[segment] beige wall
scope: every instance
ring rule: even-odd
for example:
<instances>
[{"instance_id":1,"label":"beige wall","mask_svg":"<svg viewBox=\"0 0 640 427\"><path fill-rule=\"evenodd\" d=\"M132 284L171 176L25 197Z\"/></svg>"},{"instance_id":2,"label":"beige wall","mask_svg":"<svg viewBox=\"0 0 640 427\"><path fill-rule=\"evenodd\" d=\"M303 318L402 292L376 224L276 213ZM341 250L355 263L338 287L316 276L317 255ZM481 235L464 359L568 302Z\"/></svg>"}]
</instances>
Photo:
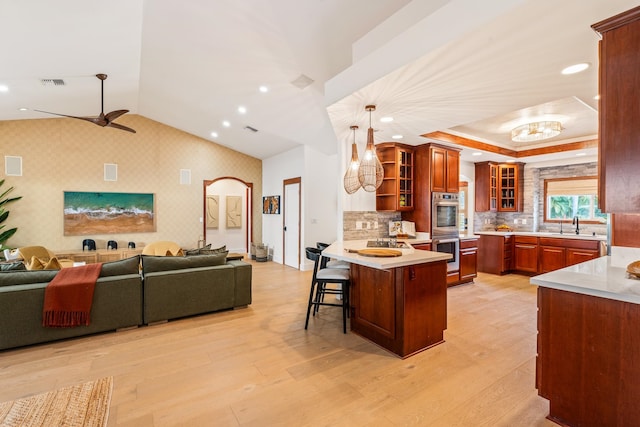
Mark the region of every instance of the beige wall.
<instances>
[{"instance_id":1,"label":"beige wall","mask_svg":"<svg viewBox=\"0 0 640 427\"><path fill-rule=\"evenodd\" d=\"M94 238L100 248L108 239L116 240L121 244L134 240L138 246L157 240L172 240L185 247L195 247L199 236L203 234L201 219L203 212L203 181L225 176L236 177L253 184L253 225L254 241L261 241L262 229L261 217L262 173L262 161L143 117L129 114L118 119L118 123L137 129L135 134L98 126L72 119L55 119L0 121L0 152L4 164L4 156L21 156L23 160L23 177L6 176L3 163L0 176L7 180L2 190L14 185L13 196L23 196L22 200L7 206L11 213L7 222L8 227L18 227L18 231L7 245L14 247L33 245L42 245L54 250L81 249L81 242L84 237ZM116 235L63 236L63 191L130 192L155 194L157 232ZM104 182L104 163L118 164L118 182ZM191 185L180 185L180 169L191 169Z\"/></svg>"}]
</instances>

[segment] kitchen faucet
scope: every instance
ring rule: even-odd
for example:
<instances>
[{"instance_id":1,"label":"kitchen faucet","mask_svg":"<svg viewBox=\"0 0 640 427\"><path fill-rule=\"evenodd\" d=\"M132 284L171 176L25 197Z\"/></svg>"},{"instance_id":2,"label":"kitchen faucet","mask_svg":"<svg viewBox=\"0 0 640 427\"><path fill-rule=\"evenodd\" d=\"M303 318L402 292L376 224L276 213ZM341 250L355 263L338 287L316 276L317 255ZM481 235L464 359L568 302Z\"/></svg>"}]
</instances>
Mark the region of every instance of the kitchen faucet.
<instances>
[{"instance_id":1,"label":"kitchen faucet","mask_svg":"<svg viewBox=\"0 0 640 427\"><path fill-rule=\"evenodd\" d=\"M576 226L575 232L577 236L578 235L580 230L579 229L579 220L578 216L575 216L573 219L573 220L572 224Z\"/></svg>"}]
</instances>

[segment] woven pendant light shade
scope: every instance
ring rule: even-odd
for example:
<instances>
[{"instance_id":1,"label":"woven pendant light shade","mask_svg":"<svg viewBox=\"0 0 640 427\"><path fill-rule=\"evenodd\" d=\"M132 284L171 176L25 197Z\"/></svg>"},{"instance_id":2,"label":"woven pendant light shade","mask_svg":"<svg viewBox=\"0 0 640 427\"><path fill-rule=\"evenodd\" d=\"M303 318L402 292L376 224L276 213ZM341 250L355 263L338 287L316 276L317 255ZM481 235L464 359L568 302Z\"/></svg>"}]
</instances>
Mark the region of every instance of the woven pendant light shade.
<instances>
[{"instance_id":1,"label":"woven pendant light shade","mask_svg":"<svg viewBox=\"0 0 640 427\"><path fill-rule=\"evenodd\" d=\"M365 152L358 171L358 179L363 189L368 192L373 192L377 190L382 183L384 176L384 169L377 156L374 141L373 134L374 130L371 126L371 111L375 111L375 106L369 105L364 108L369 111L370 119L370 126L367 133L367 142Z\"/></svg>"},{"instance_id":2,"label":"woven pendant light shade","mask_svg":"<svg viewBox=\"0 0 640 427\"><path fill-rule=\"evenodd\" d=\"M362 187L361 186L358 176L359 162L357 147L355 140L355 131L359 127L354 125L350 127L352 129L353 133L352 153L351 158L344 176L344 189L348 194L352 194Z\"/></svg>"}]
</instances>

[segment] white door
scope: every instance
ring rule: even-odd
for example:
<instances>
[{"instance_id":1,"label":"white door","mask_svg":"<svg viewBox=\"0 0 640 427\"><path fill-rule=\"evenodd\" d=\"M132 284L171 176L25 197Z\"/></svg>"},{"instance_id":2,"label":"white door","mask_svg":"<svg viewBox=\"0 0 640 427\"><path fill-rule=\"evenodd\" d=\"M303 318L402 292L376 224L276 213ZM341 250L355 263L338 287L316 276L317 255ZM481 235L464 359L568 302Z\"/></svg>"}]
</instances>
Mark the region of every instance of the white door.
<instances>
[{"instance_id":1,"label":"white door","mask_svg":"<svg viewBox=\"0 0 640 427\"><path fill-rule=\"evenodd\" d=\"M299 269L300 267L300 202L301 178L292 178L284 181L283 225L283 254L284 264Z\"/></svg>"}]
</instances>

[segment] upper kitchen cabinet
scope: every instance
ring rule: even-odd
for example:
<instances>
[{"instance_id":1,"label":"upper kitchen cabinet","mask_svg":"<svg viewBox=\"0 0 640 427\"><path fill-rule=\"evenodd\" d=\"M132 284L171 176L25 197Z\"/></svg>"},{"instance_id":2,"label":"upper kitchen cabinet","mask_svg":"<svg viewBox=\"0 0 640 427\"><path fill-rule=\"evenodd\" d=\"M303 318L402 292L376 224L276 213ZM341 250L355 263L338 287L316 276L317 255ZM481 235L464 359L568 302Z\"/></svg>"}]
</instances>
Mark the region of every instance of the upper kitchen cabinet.
<instances>
[{"instance_id":1,"label":"upper kitchen cabinet","mask_svg":"<svg viewBox=\"0 0 640 427\"><path fill-rule=\"evenodd\" d=\"M640 135L640 125L638 103L640 96L640 81L637 77L640 67L640 6L591 26L602 36L599 46L599 90L600 94L599 107L599 207L603 212L616 213L640 213L640 187L638 183L640 176L638 169L640 162L640 151L637 146Z\"/></svg>"},{"instance_id":2,"label":"upper kitchen cabinet","mask_svg":"<svg viewBox=\"0 0 640 427\"><path fill-rule=\"evenodd\" d=\"M496 212L498 208L498 164L491 162L482 162L478 163L475 163L475 210L478 212L485 212L487 211Z\"/></svg>"},{"instance_id":3,"label":"upper kitchen cabinet","mask_svg":"<svg viewBox=\"0 0 640 427\"><path fill-rule=\"evenodd\" d=\"M414 206L414 152L412 147L407 145L394 143L381 143L376 146L376 151L379 159L384 169L384 178L382 183L376 192L376 210L381 211L405 211L412 210Z\"/></svg>"},{"instance_id":4,"label":"upper kitchen cabinet","mask_svg":"<svg viewBox=\"0 0 640 427\"><path fill-rule=\"evenodd\" d=\"M459 150L439 146L431 145L430 149L431 167L431 191L436 192L446 192L455 193L459 192L459 163L460 155Z\"/></svg>"},{"instance_id":5,"label":"upper kitchen cabinet","mask_svg":"<svg viewBox=\"0 0 640 427\"><path fill-rule=\"evenodd\" d=\"M491 162L482 162L475 165L476 169L475 180L476 187L475 202L475 210L478 212L490 211L509 212L522 212L523 205L524 163L514 163L498 164Z\"/></svg>"}]
</instances>

